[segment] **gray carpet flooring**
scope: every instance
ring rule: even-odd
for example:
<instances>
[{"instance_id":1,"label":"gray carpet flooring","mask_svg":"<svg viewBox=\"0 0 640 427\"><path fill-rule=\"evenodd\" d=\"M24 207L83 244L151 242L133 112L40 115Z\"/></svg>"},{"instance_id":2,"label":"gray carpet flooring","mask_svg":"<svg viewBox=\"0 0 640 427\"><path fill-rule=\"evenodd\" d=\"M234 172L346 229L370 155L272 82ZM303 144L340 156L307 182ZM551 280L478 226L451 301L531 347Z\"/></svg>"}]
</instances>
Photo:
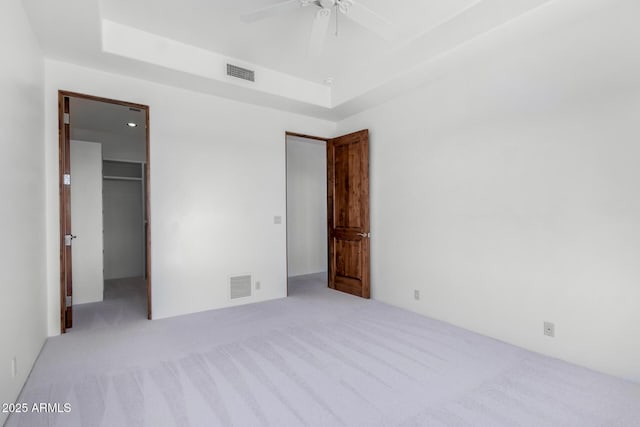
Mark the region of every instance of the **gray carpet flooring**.
<instances>
[{"instance_id":1,"label":"gray carpet flooring","mask_svg":"<svg viewBox=\"0 0 640 427\"><path fill-rule=\"evenodd\" d=\"M117 283L106 292L105 302L76 307L76 325L69 334L48 339L18 401L71 404L71 412L13 414L6 423L11 426L280 426L640 426L640 385L622 380L549 358L375 301L364 300L327 289L320 276L307 276L290 281L290 298L154 321L145 321L143 286L139 283Z\"/></svg>"}]
</instances>

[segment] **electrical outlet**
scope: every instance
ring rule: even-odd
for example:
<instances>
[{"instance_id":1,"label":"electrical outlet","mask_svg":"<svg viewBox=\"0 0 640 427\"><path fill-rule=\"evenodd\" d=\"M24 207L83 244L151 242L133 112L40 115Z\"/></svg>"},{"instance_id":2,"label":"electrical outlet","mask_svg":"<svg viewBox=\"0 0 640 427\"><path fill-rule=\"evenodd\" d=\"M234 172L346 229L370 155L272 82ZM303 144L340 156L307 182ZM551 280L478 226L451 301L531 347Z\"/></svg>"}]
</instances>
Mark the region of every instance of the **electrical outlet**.
<instances>
[{"instance_id":1,"label":"electrical outlet","mask_svg":"<svg viewBox=\"0 0 640 427\"><path fill-rule=\"evenodd\" d=\"M414 290L414 299L416 300L420 300L420 291L418 290Z\"/></svg>"},{"instance_id":2,"label":"electrical outlet","mask_svg":"<svg viewBox=\"0 0 640 427\"><path fill-rule=\"evenodd\" d=\"M255 284L255 288L256 290L260 290L261 285L260 281L256 281Z\"/></svg>"},{"instance_id":3,"label":"electrical outlet","mask_svg":"<svg viewBox=\"0 0 640 427\"><path fill-rule=\"evenodd\" d=\"M555 335L555 327L554 323L548 322L544 322L544 335L551 337L554 337Z\"/></svg>"},{"instance_id":4,"label":"electrical outlet","mask_svg":"<svg viewBox=\"0 0 640 427\"><path fill-rule=\"evenodd\" d=\"M11 370L12 378L15 378L17 375L17 358L14 356L11 361Z\"/></svg>"}]
</instances>

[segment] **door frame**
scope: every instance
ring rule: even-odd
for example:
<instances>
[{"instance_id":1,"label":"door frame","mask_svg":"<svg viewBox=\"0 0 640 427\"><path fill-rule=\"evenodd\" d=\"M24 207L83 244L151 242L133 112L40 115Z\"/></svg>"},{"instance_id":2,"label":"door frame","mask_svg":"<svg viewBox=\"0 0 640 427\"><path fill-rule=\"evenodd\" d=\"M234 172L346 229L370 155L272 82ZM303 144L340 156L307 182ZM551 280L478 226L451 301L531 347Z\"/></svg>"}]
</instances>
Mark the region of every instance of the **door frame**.
<instances>
[{"instance_id":1,"label":"door frame","mask_svg":"<svg viewBox=\"0 0 640 427\"><path fill-rule=\"evenodd\" d=\"M288 170L287 141L289 136L321 141L325 141L327 186L326 206L327 214L327 271L329 275L327 284L329 288L336 289L335 277L331 274L335 273L334 254L335 248L331 244L334 234L334 189L335 185L334 166L329 160L329 150L335 150L335 143L340 140L350 138L358 137L361 144L364 135L366 150L366 178L364 184L366 188L365 194L367 199L366 216L362 232L356 234L366 240L365 252L366 264L364 274L361 281L362 287L359 296L366 299L370 299L370 218L369 161L369 129L363 130L332 138L328 138L292 132L285 132L285 204L288 212L288 191L287 184ZM288 256L289 252L288 237L289 231L288 227L289 219L287 215L285 238L286 238L286 287L287 297L289 293ZM356 295L350 291L344 290L342 291Z\"/></svg>"},{"instance_id":2,"label":"door frame","mask_svg":"<svg viewBox=\"0 0 640 427\"><path fill-rule=\"evenodd\" d=\"M285 208L287 209L289 201L288 198L287 180L288 176L288 171L287 162L288 158L287 141L288 137L296 137L320 141L327 143L332 138L328 138L286 131L285 134ZM286 249L285 254L286 260L285 264L286 268L286 295L289 296L288 254L289 254L288 236L289 232L288 225L288 215L284 215L286 219L285 224L285 229ZM328 252L327 254L327 271L329 267L328 263L330 262ZM325 201L325 209L328 209L328 197ZM327 240L329 235L329 223L327 223ZM327 245L327 251L330 249ZM325 169L325 176L327 171ZM328 222L329 218L327 218Z\"/></svg>"},{"instance_id":3,"label":"door frame","mask_svg":"<svg viewBox=\"0 0 640 427\"><path fill-rule=\"evenodd\" d=\"M151 248L150 220L151 220L149 191L150 175L150 117L148 105L134 103L69 91L59 90L58 95L59 158L59 179L60 231L60 307L61 333L66 333L66 277L67 269L71 270L71 264L67 265L65 238L67 227L71 225L71 216L70 195L65 196L65 190L64 177L66 169L70 167L70 155L65 147L65 140L69 135L70 126L65 123L65 98L76 98L90 100L139 109L145 113L146 128L145 132L146 136L145 140L146 166L144 170L145 189L144 200L145 213L146 257L147 299L147 319L152 320L152 305Z\"/></svg>"}]
</instances>

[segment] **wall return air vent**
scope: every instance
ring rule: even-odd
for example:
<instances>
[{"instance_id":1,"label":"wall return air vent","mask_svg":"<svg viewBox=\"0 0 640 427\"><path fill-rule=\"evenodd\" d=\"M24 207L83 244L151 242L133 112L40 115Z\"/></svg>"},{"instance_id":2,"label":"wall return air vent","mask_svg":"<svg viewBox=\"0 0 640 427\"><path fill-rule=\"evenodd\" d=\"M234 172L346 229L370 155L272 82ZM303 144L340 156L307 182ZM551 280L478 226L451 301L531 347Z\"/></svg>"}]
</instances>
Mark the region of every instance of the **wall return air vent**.
<instances>
[{"instance_id":1,"label":"wall return air vent","mask_svg":"<svg viewBox=\"0 0 640 427\"><path fill-rule=\"evenodd\" d=\"M230 288L230 299L235 299L240 298L247 297L251 296L252 288L252 276L250 275L231 276L229 280Z\"/></svg>"},{"instance_id":2,"label":"wall return air vent","mask_svg":"<svg viewBox=\"0 0 640 427\"><path fill-rule=\"evenodd\" d=\"M230 64L227 64L227 75L248 81L255 82L255 71L247 69Z\"/></svg>"}]
</instances>

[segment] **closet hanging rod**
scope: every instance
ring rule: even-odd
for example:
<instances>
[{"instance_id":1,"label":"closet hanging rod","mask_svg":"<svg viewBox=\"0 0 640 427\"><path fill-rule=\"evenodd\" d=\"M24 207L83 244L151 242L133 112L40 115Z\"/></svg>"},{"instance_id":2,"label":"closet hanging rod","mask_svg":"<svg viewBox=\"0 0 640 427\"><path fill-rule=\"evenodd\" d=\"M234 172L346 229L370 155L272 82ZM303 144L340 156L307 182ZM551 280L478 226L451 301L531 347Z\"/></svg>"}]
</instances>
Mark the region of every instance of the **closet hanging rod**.
<instances>
[{"instance_id":1,"label":"closet hanging rod","mask_svg":"<svg viewBox=\"0 0 640 427\"><path fill-rule=\"evenodd\" d=\"M133 181L142 181L142 178L140 177L131 177L111 176L103 176L103 179L108 180L114 180Z\"/></svg>"}]
</instances>

